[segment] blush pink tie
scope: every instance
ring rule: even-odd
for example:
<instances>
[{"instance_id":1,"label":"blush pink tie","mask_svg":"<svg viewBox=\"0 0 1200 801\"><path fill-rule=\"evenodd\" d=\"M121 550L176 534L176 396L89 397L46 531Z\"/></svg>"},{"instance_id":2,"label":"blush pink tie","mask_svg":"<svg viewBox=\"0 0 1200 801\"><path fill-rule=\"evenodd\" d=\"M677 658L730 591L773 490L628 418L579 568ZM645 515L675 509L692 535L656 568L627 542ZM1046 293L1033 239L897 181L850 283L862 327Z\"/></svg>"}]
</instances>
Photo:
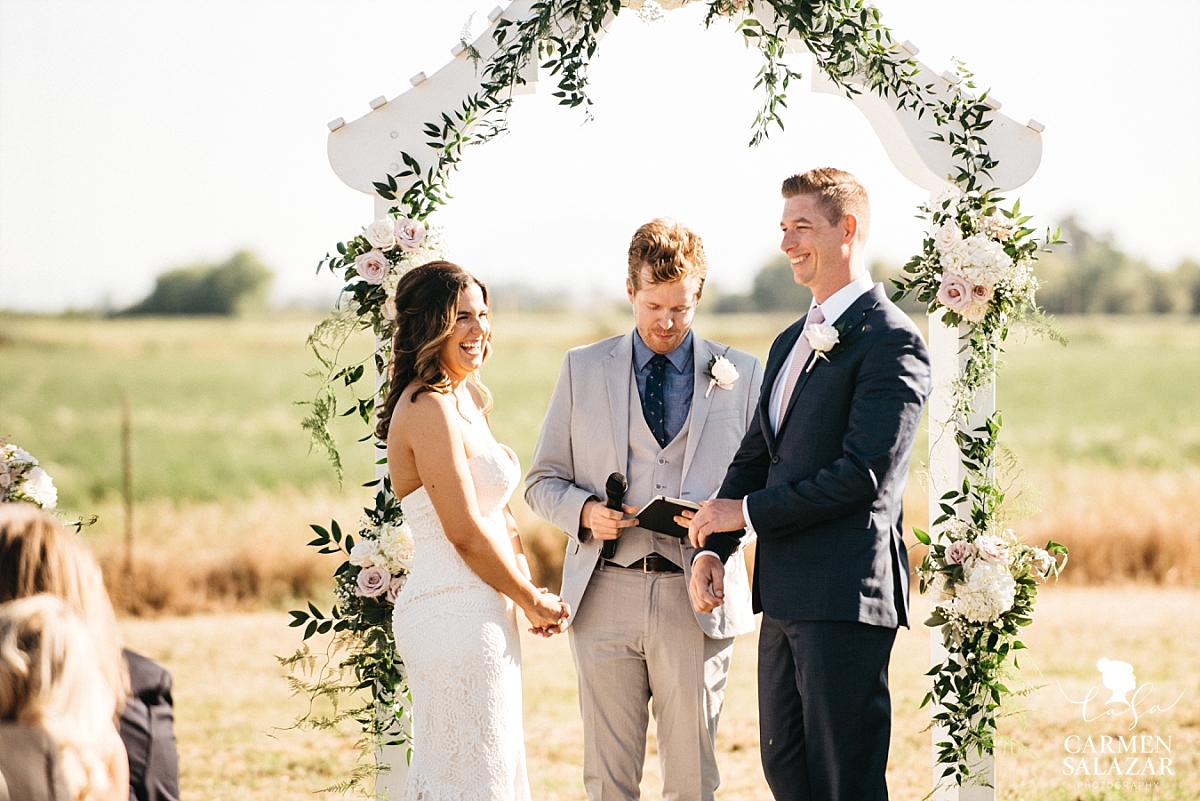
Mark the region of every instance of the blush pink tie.
<instances>
[{"instance_id":1,"label":"blush pink tie","mask_svg":"<svg viewBox=\"0 0 1200 801\"><path fill-rule=\"evenodd\" d=\"M795 346L792 361L787 374L776 426L776 434L781 425L791 402L792 395L802 371L812 352L808 339L802 333ZM825 318L819 306L814 306L809 312L806 322L806 326L823 323Z\"/></svg>"}]
</instances>

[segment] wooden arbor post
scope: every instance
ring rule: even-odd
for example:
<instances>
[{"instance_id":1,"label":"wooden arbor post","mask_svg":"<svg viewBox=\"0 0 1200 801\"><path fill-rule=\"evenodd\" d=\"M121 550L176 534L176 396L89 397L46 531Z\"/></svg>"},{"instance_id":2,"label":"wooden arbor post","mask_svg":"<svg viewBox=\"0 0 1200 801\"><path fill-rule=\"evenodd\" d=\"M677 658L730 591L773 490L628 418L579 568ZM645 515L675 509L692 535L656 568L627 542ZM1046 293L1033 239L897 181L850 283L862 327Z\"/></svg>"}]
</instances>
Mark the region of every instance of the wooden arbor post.
<instances>
[{"instance_id":1,"label":"wooden arbor post","mask_svg":"<svg viewBox=\"0 0 1200 801\"><path fill-rule=\"evenodd\" d=\"M943 323L941 310L928 316L928 337L934 386L929 403L929 445L928 490L930 521L941 515L940 498L962 485L965 474L955 436L960 426L968 432L982 425L996 411L994 374L974 400L969 420L952 420L951 385L961 374L967 358L967 327L962 325L952 328ZM864 88L862 92L848 98L869 120L895 167L910 181L930 191L931 204L957 189L946 177L959 171L948 144L930 139L938 127L927 113L923 118L908 110L896 110L894 101L884 99ZM985 187L1006 191L1020 187L1032 177L1041 162L1041 124L1031 120L1021 125L1000 112L1001 104L990 97L985 102L991 109L992 124L987 130L988 152L1000 162L985 179ZM932 740L932 776L935 801L995 801L995 757L990 753L968 766L976 782L959 787L942 782L945 765L938 762L939 744L948 735L944 728L934 726ZM936 75L920 62L916 82L946 94L959 79L949 72ZM941 664L947 657L940 629L929 637L931 665ZM846 96L842 88L814 70L814 90ZM915 58L917 48L907 41L901 46Z\"/></svg>"},{"instance_id":2,"label":"wooden arbor post","mask_svg":"<svg viewBox=\"0 0 1200 801\"><path fill-rule=\"evenodd\" d=\"M418 158L426 169L432 152L427 148L423 125L460 106L463 99L479 89L479 72L467 54L476 54L486 61L496 51L491 32L499 19L519 20L528 14L534 0L518 0L488 14L489 25L469 49L460 42L450 49L452 60L431 75L420 73L409 80L412 87L391 100L381 96L370 102L371 112L347 124L341 117L329 124L328 156L334 171L346 184L374 198L374 220L384 216L395 203L377 197L374 184L402 171L402 151ZM847 97L866 116L894 165L907 179L937 197L955 189L950 177L959 171L949 145L929 139L938 128L928 114L923 119L914 112L894 109L894 99L883 99L866 88L851 97L817 70L813 70L813 90ZM964 330L945 327L939 314L929 317L929 343L933 364L934 392L929 405L931 425L929 463L931 520L938 515L938 499L950 489L961 485L964 475L953 433L960 421L948 421L951 382L961 374ZM990 186L1002 190L1015 189L1030 179L1041 162L1041 125L1032 120L1021 125L1000 112L1000 104L989 97L991 125L987 133L988 151L1000 164L991 171ZM937 801L994 801L994 764L990 754L970 771L991 786L939 787L934 796ZM400 799L407 774L406 746L382 748L377 757L392 769L378 778L376 792L380 798ZM944 93L959 79L948 73L936 74L920 63L916 83ZM994 410L994 382L976 398L973 419L962 424L972 428ZM523 76L527 82L517 93L533 92L537 77L537 63L530 63ZM931 636L931 659L935 665L945 660L940 635ZM937 786L944 766L938 765L936 744L944 735L935 730L932 775ZM759 18L767 29L787 31L786 20ZM803 53L804 42L792 35L792 49ZM399 198L413 179L399 179ZM915 58L918 49L906 41L902 47ZM387 466L379 465L377 475L385 475Z\"/></svg>"}]
</instances>

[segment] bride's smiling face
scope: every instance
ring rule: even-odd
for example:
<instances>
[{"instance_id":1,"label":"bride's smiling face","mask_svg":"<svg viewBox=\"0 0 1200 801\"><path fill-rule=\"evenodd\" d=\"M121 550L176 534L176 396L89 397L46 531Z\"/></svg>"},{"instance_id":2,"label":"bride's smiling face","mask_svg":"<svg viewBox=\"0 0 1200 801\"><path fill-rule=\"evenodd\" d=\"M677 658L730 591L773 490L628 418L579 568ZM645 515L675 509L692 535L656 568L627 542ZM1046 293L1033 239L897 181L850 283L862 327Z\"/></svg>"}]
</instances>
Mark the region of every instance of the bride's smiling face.
<instances>
[{"instance_id":1,"label":"bride's smiling face","mask_svg":"<svg viewBox=\"0 0 1200 801\"><path fill-rule=\"evenodd\" d=\"M458 383L482 366L491 334L491 322L488 308L481 289L476 283L459 292L456 319L453 330L441 347L439 359L451 380Z\"/></svg>"}]
</instances>

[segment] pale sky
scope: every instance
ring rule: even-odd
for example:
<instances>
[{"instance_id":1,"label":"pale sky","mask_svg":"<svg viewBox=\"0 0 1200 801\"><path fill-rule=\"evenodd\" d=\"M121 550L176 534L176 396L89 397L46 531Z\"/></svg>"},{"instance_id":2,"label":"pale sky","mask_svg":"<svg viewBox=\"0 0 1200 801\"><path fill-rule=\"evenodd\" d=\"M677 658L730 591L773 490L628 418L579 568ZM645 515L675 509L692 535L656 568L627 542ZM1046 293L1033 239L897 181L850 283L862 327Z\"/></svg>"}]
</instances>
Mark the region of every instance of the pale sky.
<instances>
[{"instance_id":1,"label":"pale sky","mask_svg":"<svg viewBox=\"0 0 1200 801\"><path fill-rule=\"evenodd\" d=\"M372 219L372 201L338 181L326 160L327 121L364 115L369 98L403 93L412 74L439 69L472 12L479 31L493 0L0 0L0 309L48 311L133 302L148 292L158 271L250 247L276 271L278 299L336 297L339 281L314 275L317 259ZM726 23L703 30L701 2L650 25L625 11L603 41L591 72L595 121L555 104L546 74L536 95L517 98L507 137L472 150L450 185L456 199L439 215L452 258L493 284L513 281L615 295L622 290L625 248L635 227L656 216L673 216L697 230L707 243L711 280L727 290L741 290L778 245L779 181L790 173L827 164L858 174L873 196L873 227L867 257L901 263L919 247L922 223L912 216L926 193L899 176L860 113L844 100L793 86L783 131L753 152L746 147L759 96L751 89L759 61ZM1075 212L1091 229L1112 233L1119 246L1163 268L1200 255L1200 159L1196 154L1200 68L1191 34L1200 26L1200 2L1151 0L1134 5L1106 0L878 0L886 24L921 48L920 58L938 72L963 59L1017 121L1035 118L1046 125L1042 166L1030 183L1011 194L1043 225Z\"/></svg>"}]
</instances>

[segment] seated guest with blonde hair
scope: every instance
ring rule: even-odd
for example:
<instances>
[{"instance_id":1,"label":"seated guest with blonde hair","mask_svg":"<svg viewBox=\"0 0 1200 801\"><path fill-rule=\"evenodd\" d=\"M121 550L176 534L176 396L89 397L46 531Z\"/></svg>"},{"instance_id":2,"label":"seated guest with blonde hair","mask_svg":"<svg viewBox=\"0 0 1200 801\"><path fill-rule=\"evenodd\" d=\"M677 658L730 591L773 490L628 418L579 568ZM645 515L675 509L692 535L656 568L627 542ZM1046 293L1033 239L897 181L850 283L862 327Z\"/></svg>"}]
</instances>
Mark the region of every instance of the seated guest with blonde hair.
<instances>
[{"instance_id":1,"label":"seated guest with blonde hair","mask_svg":"<svg viewBox=\"0 0 1200 801\"><path fill-rule=\"evenodd\" d=\"M4 723L44 729L58 749L58 762L70 801L124 801L128 796L128 761L115 725L116 699L100 667L94 638L82 618L64 600L46 593L0 604L0 718ZM64 797L54 785L58 776L52 769L46 782L35 771L41 766L15 763L7 747L13 728L5 725L5 747L0 750L6 790L11 798L32 801Z\"/></svg>"},{"instance_id":2,"label":"seated guest with blonde hair","mask_svg":"<svg viewBox=\"0 0 1200 801\"><path fill-rule=\"evenodd\" d=\"M97 664L113 694L114 708L120 712L120 734L129 757L129 801L175 801L179 798L177 758L173 727L170 673L151 660L121 648L121 637L98 564L80 539L62 528L56 518L28 503L6 503L0 506L0 603L45 592L65 600L86 623L93 640Z\"/></svg>"}]
</instances>

